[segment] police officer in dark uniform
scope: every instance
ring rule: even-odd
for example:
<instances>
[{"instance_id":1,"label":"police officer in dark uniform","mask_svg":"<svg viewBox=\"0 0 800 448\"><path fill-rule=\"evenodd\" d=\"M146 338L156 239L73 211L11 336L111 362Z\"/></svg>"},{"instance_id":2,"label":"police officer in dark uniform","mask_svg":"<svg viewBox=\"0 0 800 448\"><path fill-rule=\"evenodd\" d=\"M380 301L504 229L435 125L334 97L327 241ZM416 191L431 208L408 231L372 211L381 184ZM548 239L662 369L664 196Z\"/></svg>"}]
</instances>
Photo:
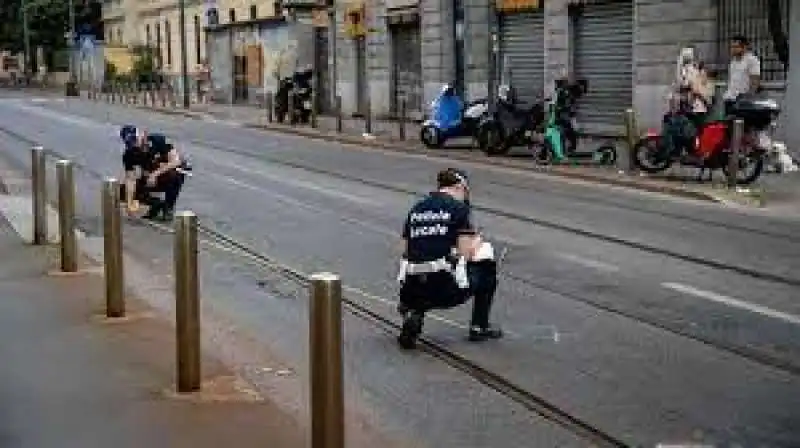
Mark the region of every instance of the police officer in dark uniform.
<instances>
[{"instance_id":1,"label":"police officer in dark uniform","mask_svg":"<svg viewBox=\"0 0 800 448\"><path fill-rule=\"evenodd\" d=\"M464 172L450 168L437 174L438 191L432 192L413 206L407 216L402 233L405 245L404 257L399 278L401 282L399 311L404 315L404 323L398 342L404 348L413 348L421 332L425 313L434 309L448 309L465 303L471 296L474 300L469 335L470 341L482 341L502 337L502 330L489 325L489 316L497 285L497 265L493 255L486 257L481 255L483 249L491 246L482 240L471 220L468 179Z\"/></svg>"},{"instance_id":2,"label":"police officer in dark uniform","mask_svg":"<svg viewBox=\"0 0 800 448\"><path fill-rule=\"evenodd\" d=\"M125 144L122 160L125 171L125 199L129 211L133 211L136 207L134 202L139 201L149 206L148 213L142 218L153 219L171 220L174 213L174 208L183 185L185 176L184 171L188 166L172 143L162 134L149 134L145 131L131 126L126 126L121 130L120 135ZM153 196L152 192L164 192L164 197L163 201ZM137 175L136 167L140 169L141 173Z\"/></svg>"}]
</instances>

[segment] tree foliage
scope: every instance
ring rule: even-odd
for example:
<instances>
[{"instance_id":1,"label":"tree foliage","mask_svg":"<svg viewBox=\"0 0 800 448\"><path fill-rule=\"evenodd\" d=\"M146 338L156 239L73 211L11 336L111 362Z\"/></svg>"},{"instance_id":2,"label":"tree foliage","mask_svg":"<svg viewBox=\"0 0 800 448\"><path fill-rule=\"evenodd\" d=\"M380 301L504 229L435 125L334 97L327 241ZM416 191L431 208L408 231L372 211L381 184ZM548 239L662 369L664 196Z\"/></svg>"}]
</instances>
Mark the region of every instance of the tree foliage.
<instances>
[{"instance_id":1,"label":"tree foliage","mask_svg":"<svg viewBox=\"0 0 800 448\"><path fill-rule=\"evenodd\" d=\"M50 59L55 51L67 47L65 35L69 29L69 2L65 0L0 0L0 48L17 52L24 50L24 38L22 4L26 5L31 50L41 45ZM92 23L92 13L96 14L98 5L93 5L94 1L74 0L76 28L81 29L83 25Z\"/></svg>"}]
</instances>

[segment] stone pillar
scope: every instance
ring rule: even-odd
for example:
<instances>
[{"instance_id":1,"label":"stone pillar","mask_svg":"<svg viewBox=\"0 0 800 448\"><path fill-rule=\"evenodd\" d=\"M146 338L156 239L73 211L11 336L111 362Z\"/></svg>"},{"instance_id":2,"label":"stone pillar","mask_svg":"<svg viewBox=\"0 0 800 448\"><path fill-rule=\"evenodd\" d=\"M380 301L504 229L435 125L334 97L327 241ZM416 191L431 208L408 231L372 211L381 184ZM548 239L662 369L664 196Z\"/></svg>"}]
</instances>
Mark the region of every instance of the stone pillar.
<instances>
[{"instance_id":1,"label":"stone pillar","mask_svg":"<svg viewBox=\"0 0 800 448\"><path fill-rule=\"evenodd\" d=\"M637 111L640 127L658 127L666 108L666 99L675 77L676 64L680 48L690 44L696 46L700 57L706 60L711 60L715 57L716 34L716 13L715 0L683 0L678 7L673 3L660 0L635 0L634 51L634 106Z\"/></svg>"},{"instance_id":2,"label":"stone pillar","mask_svg":"<svg viewBox=\"0 0 800 448\"><path fill-rule=\"evenodd\" d=\"M789 151L796 159L800 159L800 67L800 32L800 7L793 5L790 9L788 20L789 26L789 70L787 76L787 89L782 106L784 110L780 120L782 135Z\"/></svg>"},{"instance_id":3,"label":"stone pillar","mask_svg":"<svg viewBox=\"0 0 800 448\"><path fill-rule=\"evenodd\" d=\"M465 79L466 95L468 100L488 96L488 82L490 70L490 17L489 0L475 0L464 3L465 23Z\"/></svg>"},{"instance_id":4,"label":"stone pillar","mask_svg":"<svg viewBox=\"0 0 800 448\"><path fill-rule=\"evenodd\" d=\"M545 95L549 96L553 94L555 89L555 80L571 73L572 46L570 19L567 0L552 0L544 2L545 26L544 52L546 61L544 77Z\"/></svg>"}]
</instances>

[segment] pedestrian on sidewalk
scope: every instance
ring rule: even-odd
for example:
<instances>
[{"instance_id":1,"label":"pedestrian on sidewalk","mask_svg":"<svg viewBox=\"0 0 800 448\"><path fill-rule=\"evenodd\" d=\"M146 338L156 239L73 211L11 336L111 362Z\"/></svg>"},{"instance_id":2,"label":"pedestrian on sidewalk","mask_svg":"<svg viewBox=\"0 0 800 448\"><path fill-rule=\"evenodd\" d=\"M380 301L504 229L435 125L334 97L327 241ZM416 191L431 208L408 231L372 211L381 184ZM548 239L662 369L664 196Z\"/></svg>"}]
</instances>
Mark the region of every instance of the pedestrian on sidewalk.
<instances>
[{"instance_id":1,"label":"pedestrian on sidewalk","mask_svg":"<svg viewBox=\"0 0 800 448\"><path fill-rule=\"evenodd\" d=\"M732 38L730 45L731 59L729 64L728 75L727 89L723 97L725 102L725 112L728 116L732 107L736 100L742 95L755 94L761 92L761 63L759 58L752 52L749 39L743 35L737 35Z\"/></svg>"}]
</instances>

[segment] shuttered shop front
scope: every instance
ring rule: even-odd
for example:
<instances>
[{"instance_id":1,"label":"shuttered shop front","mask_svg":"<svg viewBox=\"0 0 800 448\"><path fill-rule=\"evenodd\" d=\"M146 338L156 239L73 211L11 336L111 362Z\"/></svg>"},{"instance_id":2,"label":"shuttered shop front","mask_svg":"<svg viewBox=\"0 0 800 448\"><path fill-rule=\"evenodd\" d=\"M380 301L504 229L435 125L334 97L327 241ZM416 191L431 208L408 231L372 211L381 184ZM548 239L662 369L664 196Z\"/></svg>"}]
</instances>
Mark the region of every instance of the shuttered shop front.
<instances>
[{"instance_id":1,"label":"shuttered shop front","mask_svg":"<svg viewBox=\"0 0 800 448\"><path fill-rule=\"evenodd\" d=\"M509 81L516 91L518 98L523 101L532 102L541 96L544 86L544 15L541 10L533 11L504 13L500 17L500 59L501 71L504 81Z\"/></svg>"},{"instance_id":2,"label":"shuttered shop front","mask_svg":"<svg viewBox=\"0 0 800 448\"><path fill-rule=\"evenodd\" d=\"M578 112L577 117L580 128L589 132L616 133L623 128L623 112L633 104L633 33L634 11L633 1L606 1L587 2L574 17L574 64L576 78L588 80L590 92L578 102Z\"/></svg>"}]
</instances>

